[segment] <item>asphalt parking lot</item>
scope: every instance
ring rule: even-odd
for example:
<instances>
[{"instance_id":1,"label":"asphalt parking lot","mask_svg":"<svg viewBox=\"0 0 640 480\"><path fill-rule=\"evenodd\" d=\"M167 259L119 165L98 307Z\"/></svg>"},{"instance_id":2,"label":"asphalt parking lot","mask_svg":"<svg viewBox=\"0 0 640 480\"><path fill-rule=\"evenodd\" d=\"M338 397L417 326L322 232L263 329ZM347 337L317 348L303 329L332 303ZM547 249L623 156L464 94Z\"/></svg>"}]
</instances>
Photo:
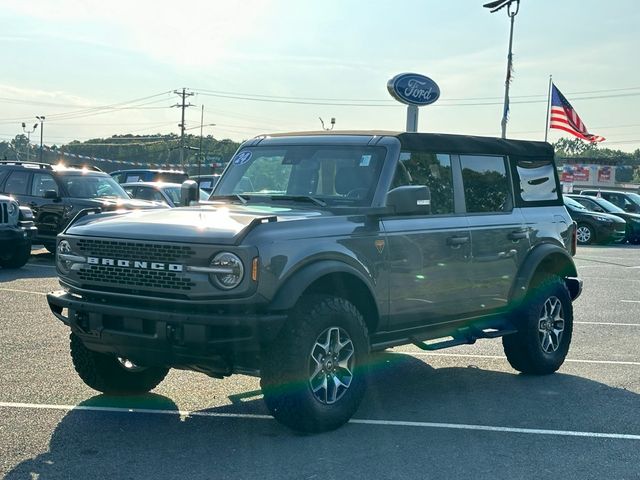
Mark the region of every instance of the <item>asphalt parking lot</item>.
<instances>
[{"instance_id":1,"label":"asphalt parking lot","mask_svg":"<svg viewBox=\"0 0 640 480\"><path fill-rule=\"evenodd\" d=\"M500 340L488 340L431 354L405 345L372 358L373 381L357 414L349 424L333 432L312 436L297 435L272 420L262 402L257 379L238 375L220 381L192 372L173 371L152 394L126 399L101 395L85 386L73 371L68 353L68 330L50 314L43 295L57 287L52 255L37 249L28 265L19 271L0 270L0 476L10 479L115 478L261 478L266 479L455 478L494 479L499 478L640 479L640 265L640 247L636 246L580 247L575 261L585 284L583 294L575 303L574 339L567 361L556 375L535 377L517 374L504 359Z\"/></svg>"}]
</instances>

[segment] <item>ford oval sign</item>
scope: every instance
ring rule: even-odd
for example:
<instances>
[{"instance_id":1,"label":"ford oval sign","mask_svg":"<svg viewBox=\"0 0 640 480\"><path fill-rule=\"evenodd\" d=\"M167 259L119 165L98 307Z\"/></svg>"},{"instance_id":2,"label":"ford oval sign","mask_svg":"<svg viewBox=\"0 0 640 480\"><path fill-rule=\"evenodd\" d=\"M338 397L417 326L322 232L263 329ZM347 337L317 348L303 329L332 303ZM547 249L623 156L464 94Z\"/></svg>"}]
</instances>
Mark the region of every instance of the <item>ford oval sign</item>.
<instances>
[{"instance_id":1,"label":"ford oval sign","mask_svg":"<svg viewBox=\"0 0 640 480\"><path fill-rule=\"evenodd\" d=\"M427 77L419 74L411 73L404 73L396 76L390 80L387 85L388 91L395 99L404 104L420 106L428 105L434 103L440 97L440 90L438 86L434 81Z\"/></svg>"}]
</instances>

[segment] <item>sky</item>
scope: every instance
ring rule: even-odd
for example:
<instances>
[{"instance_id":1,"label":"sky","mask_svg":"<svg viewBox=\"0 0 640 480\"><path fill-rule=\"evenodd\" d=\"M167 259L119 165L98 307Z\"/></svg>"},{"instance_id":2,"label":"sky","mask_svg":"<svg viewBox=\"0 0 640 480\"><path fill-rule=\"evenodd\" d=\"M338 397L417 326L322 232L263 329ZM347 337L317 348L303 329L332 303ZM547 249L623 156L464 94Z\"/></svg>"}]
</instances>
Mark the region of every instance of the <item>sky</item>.
<instances>
[{"instance_id":1,"label":"sky","mask_svg":"<svg viewBox=\"0 0 640 480\"><path fill-rule=\"evenodd\" d=\"M404 130L407 108L391 98L386 89L387 81L398 73L413 72L428 76L440 86L441 96L435 104L421 108L418 131L499 136L510 22L505 10L490 14L481 0L436 1L328 0L317 2L294 0L184 0L175 3L162 0L0 0L0 140L9 140L37 123L36 116L45 116L44 144L51 145L121 134L145 135L179 133L180 112L176 90L191 92L185 122L188 133L199 134L203 106L204 134L239 141L272 132L318 130L334 116L337 130ZM514 74L511 86L511 105L507 137L544 140L549 76L572 104L591 133L608 138L601 146L629 151L640 148L640 64L637 51L640 46L640 4L635 0L522 0L514 31ZM568 134L551 129L549 142ZM30 137L38 144L40 127Z\"/></svg>"}]
</instances>

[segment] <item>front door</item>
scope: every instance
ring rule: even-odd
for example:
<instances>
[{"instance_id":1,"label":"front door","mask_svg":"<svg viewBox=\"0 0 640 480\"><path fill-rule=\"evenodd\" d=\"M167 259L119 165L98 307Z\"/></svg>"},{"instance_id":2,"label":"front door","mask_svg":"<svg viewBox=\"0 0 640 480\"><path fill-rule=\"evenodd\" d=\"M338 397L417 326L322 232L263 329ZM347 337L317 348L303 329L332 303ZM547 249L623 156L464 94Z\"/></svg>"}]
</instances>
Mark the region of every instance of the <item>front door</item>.
<instances>
[{"instance_id":1,"label":"front door","mask_svg":"<svg viewBox=\"0 0 640 480\"><path fill-rule=\"evenodd\" d=\"M467 294L470 284L471 238L466 217L455 209L451 155L420 152L402 152L391 188L407 185L427 185L431 192L431 214L416 216L397 216L385 218L382 222L388 250L388 266L390 289L390 329L407 328L414 326L444 322L468 311Z\"/></svg>"}]
</instances>

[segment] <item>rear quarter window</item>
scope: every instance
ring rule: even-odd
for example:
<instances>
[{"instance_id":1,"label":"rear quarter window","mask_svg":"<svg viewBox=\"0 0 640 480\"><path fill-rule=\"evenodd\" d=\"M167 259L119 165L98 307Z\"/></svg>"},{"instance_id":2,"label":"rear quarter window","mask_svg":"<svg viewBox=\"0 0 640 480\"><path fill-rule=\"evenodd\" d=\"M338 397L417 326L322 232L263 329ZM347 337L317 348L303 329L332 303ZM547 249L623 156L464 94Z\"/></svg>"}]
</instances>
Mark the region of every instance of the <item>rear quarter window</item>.
<instances>
[{"instance_id":1,"label":"rear quarter window","mask_svg":"<svg viewBox=\"0 0 640 480\"><path fill-rule=\"evenodd\" d=\"M512 159L513 171L516 180L515 182L516 203L520 206L527 206L536 205L540 206L551 205L562 205L561 192L554 162L550 159L539 160L525 159Z\"/></svg>"}]
</instances>

